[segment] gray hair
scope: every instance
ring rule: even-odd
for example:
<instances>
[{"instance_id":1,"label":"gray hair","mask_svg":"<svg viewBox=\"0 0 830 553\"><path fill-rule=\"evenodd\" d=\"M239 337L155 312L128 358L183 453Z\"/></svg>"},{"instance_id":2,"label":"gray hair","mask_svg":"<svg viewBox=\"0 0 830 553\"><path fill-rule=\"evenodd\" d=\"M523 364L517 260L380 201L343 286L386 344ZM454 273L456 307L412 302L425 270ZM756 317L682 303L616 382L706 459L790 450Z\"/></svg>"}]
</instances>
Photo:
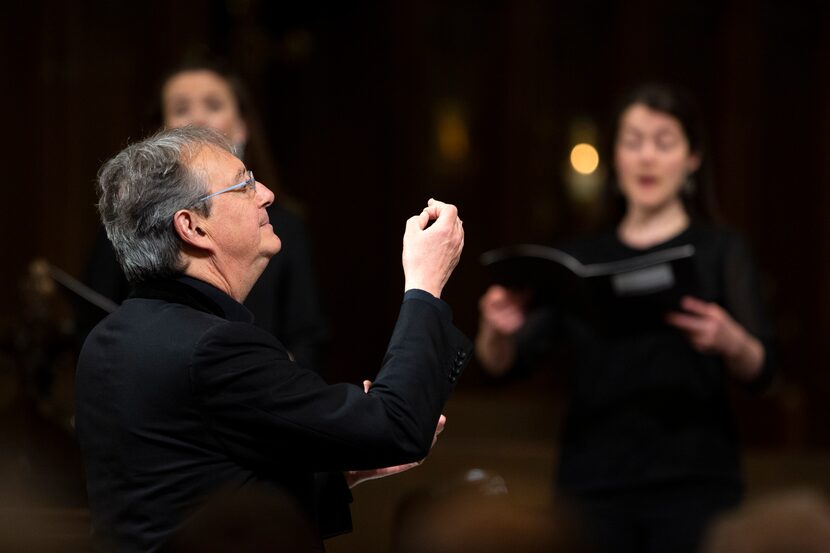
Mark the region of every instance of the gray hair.
<instances>
[{"instance_id":1,"label":"gray hair","mask_svg":"<svg viewBox=\"0 0 830 553\"><path fill-rule=\"evenodd\" d=\"M182 273L187 266L181 255L182 242L173 225L173 216L179 209L190 209L206 217L210 215L210 200L199 202L210 190L201 173L188 167L190 161L204 146L213 146L231 152L230 146L222 136L214 130L194 127L162 130L150 137L127 147L103 165L98 174L98 207L102 221L122 269L131 285L152 279L169 277Z\"/></svg>"}]
</instances>

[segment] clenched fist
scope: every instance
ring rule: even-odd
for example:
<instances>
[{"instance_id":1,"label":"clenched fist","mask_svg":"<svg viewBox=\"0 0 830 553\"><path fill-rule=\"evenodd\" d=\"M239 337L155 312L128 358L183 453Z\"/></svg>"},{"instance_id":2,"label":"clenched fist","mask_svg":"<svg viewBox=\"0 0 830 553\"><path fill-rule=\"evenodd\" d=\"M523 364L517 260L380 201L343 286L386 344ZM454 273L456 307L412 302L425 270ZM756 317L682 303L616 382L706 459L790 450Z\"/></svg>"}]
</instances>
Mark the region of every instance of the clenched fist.
<instances>
[{"instance_id":1,"label":"clenched fist","mask_svg":"<svg viewBox=\"0 0 830 553\"><path fill-rule=\"evenodd\" d=\"M420 289L439 297L459 259L464 245L464 235L463 226L455 206L432 199L420 214L408 219L403 241L402 263L405 276L405 290ZM435 222L427 228L430 221Z\"/></svg>"}]
</instances>

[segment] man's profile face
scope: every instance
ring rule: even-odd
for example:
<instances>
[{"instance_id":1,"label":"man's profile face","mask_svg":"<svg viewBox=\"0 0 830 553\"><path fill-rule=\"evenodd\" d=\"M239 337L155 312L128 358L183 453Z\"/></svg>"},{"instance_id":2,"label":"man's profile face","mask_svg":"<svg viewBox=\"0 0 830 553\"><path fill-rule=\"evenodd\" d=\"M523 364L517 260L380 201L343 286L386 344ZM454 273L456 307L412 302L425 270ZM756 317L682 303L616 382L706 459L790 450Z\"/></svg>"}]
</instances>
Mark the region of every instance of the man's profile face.
<instances>
[{"instance_id":1,"label":"man's profile face","mask_svg":"<svg viewBox=\"0 0 830 553\"><path fill-rule=\"evenodd\" d=\"M199 227L213 241L216 260L225 266L229 264L239 271L263 270L269 259L280 250L281 244L270 223L266 209L274 200L274 194L263 184L257 182L255 192L244 187L211 197L211 215L200 222ZM212 146L205 146L188 162L191 170L200 173L212 193L243 181L247 178L247 170L242 161L223 149Z\"/></svg>"}]
</instances>

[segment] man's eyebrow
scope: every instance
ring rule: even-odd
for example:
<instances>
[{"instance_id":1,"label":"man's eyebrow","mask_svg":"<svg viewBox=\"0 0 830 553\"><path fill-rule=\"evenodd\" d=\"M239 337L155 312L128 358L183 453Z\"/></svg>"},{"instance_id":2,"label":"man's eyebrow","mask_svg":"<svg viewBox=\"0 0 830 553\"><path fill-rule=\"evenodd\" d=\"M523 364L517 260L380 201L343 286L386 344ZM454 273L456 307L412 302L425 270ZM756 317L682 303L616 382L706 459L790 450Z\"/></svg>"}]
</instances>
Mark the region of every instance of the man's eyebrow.
<instances>
[{"instance_id":1,"label":"man's eyebrow","mask_svg":"<svg viewBox=\"0 0 830 553\"><path fill-rule=\"evenodd\" d=\"M241 169L239 170L235 176L234 180L241 181L241 178L242 179L246 178L248 173L248 169L243 165Z\"/></svg>"}]
</instances>

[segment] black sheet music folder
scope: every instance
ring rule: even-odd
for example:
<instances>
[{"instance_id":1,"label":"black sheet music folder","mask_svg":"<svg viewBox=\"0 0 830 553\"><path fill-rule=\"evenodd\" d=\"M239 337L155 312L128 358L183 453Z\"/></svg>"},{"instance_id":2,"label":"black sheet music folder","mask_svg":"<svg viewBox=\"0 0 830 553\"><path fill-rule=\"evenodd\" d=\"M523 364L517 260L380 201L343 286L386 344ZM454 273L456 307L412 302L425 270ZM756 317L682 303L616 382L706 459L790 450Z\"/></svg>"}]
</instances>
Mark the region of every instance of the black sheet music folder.
<instances>
[{"instance_id":1,"label":"black sheet music folder","mask_svg":"<svg viewBox=\"0 0 830 553\"><path fill-rule=\"evenodd\" d=\"M608 330L638 329L644 326L662 325L665 312L680 309L680 299L686 295L697 296L698 281L694 260L695 248L691 245L684 245L608 262L584 264L570 254L555 248L532 244L521 244L488 251L481 255L481 263L487 269L491 282L511 288L533 290L536 303L550 303L556 308Z\"/></svg>"}]
</instances>

